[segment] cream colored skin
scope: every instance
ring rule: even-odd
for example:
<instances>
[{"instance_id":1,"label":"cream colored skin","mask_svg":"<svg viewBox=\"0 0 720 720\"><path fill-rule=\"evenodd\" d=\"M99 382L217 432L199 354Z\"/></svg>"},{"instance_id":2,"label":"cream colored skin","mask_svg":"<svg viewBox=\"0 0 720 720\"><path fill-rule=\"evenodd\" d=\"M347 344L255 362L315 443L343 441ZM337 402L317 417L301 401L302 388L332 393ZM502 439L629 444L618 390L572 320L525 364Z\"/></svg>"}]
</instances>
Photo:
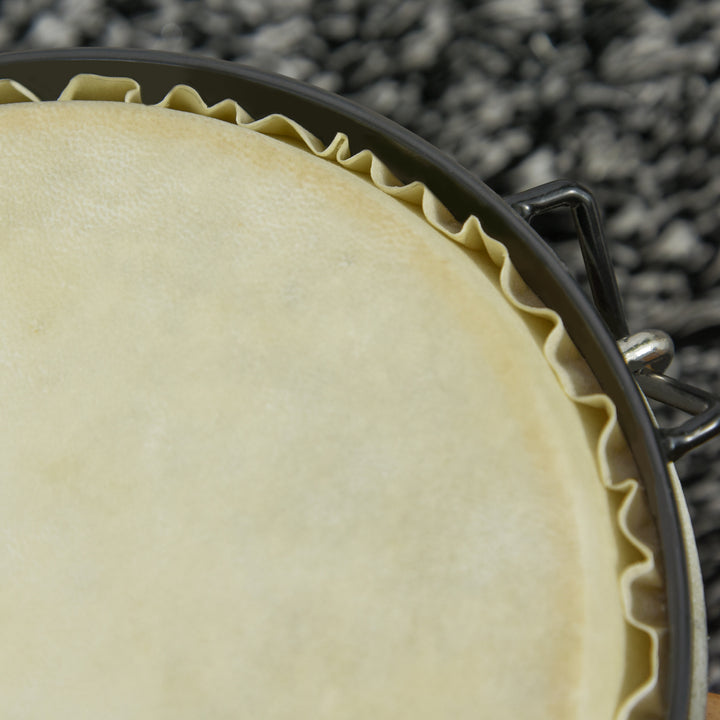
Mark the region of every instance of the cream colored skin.
<instances>
[{"instance_id":1,"label":"cream colored skin","mask_svg":"<svg viewBox=\"0 0 720 720\"><path fill-rule=\"evenodd\" d=\"M636 679L625 660L647 650L623 620L617 577L629 558L614 529L617 506L598 480L593 448L601 416L568 400L538 347L545 325L513 311L497 288L497 271L484 256L467 252L432 229L416 210L377 191L369 181L293 147L220 121L145 106L77 102L0 107L3 154L0 259L0 696L3 719L194 718L432 720L494 718L609 718Z\"/></svg>"}]
</instances>

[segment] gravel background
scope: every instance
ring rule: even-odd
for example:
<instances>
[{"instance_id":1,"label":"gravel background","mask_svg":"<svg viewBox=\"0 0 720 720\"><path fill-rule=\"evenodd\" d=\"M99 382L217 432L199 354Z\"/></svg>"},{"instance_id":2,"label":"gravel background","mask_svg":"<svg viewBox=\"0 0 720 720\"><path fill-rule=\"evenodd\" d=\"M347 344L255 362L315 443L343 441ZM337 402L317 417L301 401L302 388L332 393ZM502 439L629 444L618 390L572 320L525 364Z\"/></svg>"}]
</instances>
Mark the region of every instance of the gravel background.
<instances>
[{"instance_id":1,"label":"gravel background","mask_svg":"<svg viewBox=\"0 0 720 720\"><path fill-rule=\"evenodd\" d=\"M671 374L720 394L720 2L624 0L492 0L482 3L457 0L210 0L206 2L171 0L5 0L0 6L0 50L78 46L140 47L193 53L241 62L298 78L352 98L401 123L450 154L502 195L560 177L570 177L593 187L603 210L632 331L655 326L671 332L678 352ZM695 526L706 586L711 642L710 688L720 693L720 439L678 463ZM579 252L561 224L557 239L559 252L581 280Z\"/></svg>"}]
</instances>

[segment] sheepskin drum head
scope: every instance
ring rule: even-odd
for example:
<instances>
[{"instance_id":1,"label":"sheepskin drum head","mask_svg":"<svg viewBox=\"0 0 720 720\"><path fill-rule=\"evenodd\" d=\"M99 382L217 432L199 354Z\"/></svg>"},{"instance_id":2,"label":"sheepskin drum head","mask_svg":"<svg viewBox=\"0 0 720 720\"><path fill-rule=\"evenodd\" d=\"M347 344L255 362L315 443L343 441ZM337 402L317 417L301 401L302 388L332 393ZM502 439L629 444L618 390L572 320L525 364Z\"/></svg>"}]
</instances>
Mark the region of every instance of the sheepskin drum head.
<instances>
[{"instance_id":1,"label":"sheepskin drum head","mask_svg":"<svg viewBox=\"0 0 720 720\"><path fill-rule=\"evenodd\" d=\"M462 246L429 221L422 202L380 191L369 173L315 156L296 138L279 138L209 117L134 103L71 101L0 106L3 155L0 261L0 691L5 717L296 720L467 720L481 718L610 718L645 679L649 639L626 620L620 573L641 555L622 534L618 517L624 496L609 490L598 454L607 418L604 410L574 401L560 382L578 362L561 341L555 362L548 359L549 318L521 311L487 250Z\"/></svg>"}]
</instances>

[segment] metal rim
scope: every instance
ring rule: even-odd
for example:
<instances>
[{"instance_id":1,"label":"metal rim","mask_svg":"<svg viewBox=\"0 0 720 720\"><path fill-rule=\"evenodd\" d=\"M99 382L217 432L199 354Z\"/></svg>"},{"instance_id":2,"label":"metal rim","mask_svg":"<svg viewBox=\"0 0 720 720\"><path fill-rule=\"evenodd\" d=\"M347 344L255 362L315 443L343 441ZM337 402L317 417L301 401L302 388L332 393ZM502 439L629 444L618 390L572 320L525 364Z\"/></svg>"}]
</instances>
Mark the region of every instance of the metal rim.
<instances>
[{"instance_id":1,"label":"metal rim","mask_svg":"<svg viewBox=\"0 0 720 720\"><path fill-rule=\"evenodd\" d=\"M258 117L275 112L289 115L326 142L339 130L348 135L353 151L369 148L403 181L421 180L461 222L470 214L482 216L484 228L507 246L514 265L546 305L560 313L568 332L618 410L618 418L643 479L658 527L662 547L669 619L668 687L669 719L684 720L688 717L692 647L688 570L677 507L672 494L668 472L656 430L648 414L643 399L608 330L590 302L544 242L499 196L442 152L396 124L355 103L297 81L225 61L155 51L84 48L0 54L0 76L23 83L43 100L54 100L70 78L80 72L133 77L141 84L145 102L157 102L175 84L187 84L197 89L209 104L229 97L239 102L251 115Z\"/></svg>"}]
</instances>

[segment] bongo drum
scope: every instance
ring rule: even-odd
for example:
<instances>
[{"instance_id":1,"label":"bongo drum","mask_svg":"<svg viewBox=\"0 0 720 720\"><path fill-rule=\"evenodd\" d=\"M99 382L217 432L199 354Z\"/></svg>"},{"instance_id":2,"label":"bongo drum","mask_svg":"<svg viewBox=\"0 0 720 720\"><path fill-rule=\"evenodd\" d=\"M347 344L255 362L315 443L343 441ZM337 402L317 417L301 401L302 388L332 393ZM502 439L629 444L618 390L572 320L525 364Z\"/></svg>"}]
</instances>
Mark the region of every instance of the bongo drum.
<instances>
[{"instance_id":1,"label":"bongo drum","mask_svg":"<svg viewBox=\"0 0 720 720\"><path fill-rule=\"evenodd\" d=\"M696 553L677 479L632 374L606 325L537 236L512 208L417 139L349 103L295 83L220 63L147 53L76 52L9 57L1 64L0 131L4 160L0 257L0 428L0 605L4 619L0 655L0 694L8 718L354 718L703 718L705 630ZM510 203L528 210L528 195Z\"/></svg>"}]
</instances>

